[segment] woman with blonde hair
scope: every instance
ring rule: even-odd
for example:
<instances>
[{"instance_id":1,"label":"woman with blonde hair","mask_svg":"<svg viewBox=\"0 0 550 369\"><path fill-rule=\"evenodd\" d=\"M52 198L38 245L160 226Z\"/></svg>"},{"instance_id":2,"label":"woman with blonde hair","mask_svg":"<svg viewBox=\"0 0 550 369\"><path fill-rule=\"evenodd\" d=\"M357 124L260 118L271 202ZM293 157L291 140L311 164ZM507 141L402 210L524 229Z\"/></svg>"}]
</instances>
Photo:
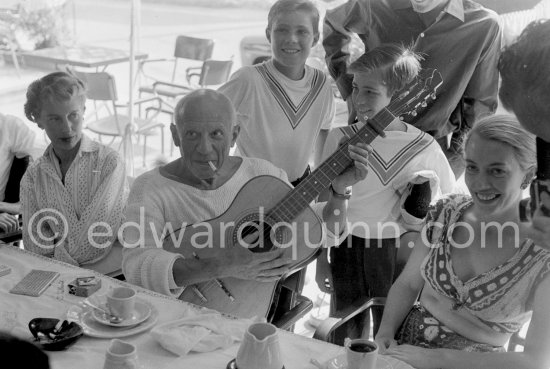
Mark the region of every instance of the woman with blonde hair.
<instances>
[{"instance_id":1,"label":"woman with blonde hair","mask_svg":"<svg viewBox=\"0 0 550 369\"><path fill-rule=\"evenodd\" d=\"M23 222L23 242L26 249L76 265L86 267L100 261L108 255L117 237L117 232L122 222L128 190L123 161L120 155L110 148L93 141L82 133L86 98L86 88L83 82L74 76L64 72L54 72L29 84L25 109L26 117L44 130L51 142L41 157L29 167L21 182L21 191ZM113 268L120 269L120 264Z\"/></svg>"},{"instance_id":2,"label":"woman with blonde hair","mask_svg":"<svg viewBox=\"0 0 550 369\"><path fill-rule=\"evenodd\" d=\"M441 199L428 213L424 230L419 234L410 258L404 270L390 290L380 329L376 337L382 352L396 357L418 368L548 368L550 364L550 268L550 253L523 235L527 225L520 223L518 207L524 189L529 186L536 169L535 138L520 126L513 116L496 115L478 121L465 140L465 182L472 196L452 195ZM504 344L530 319L524 352L505 353Z\"/></svg>"}]
</instances>

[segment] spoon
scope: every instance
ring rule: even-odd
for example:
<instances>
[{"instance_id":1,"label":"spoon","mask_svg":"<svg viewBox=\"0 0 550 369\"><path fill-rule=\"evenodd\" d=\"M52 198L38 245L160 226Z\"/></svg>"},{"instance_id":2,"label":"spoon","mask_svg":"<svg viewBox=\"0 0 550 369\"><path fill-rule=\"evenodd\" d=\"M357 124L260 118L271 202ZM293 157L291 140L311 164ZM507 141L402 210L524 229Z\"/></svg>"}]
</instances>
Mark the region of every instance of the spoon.
<instances>
[{"instance_id":1,"label":"spoon","mask_svg":"<svg viewBox=\"0 0 550 369\"><path fill-rule=\"evenodd\" d=\"M107 311L93 304L86 300L81 301L81 303L85 305L95 309L103 313L104 315L109 321L110 322L114 324L119 324L123 322L123 318L119 317L113 315Z\"/></svg>"}]
</instances>

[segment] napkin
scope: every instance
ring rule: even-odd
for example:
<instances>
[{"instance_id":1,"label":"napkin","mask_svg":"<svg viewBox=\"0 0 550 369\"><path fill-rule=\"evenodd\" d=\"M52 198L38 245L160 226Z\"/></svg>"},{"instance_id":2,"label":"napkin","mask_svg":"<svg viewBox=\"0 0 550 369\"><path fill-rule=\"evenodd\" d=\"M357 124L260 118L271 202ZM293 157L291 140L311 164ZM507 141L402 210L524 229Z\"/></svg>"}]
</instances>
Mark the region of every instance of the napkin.
<instances>
[{"instance_id":1,"label":"napkin","mask_svg":"<svg viewBox=\"0 0 550 369\"><path fill-rule=\"evenodd\" d=\"M165 349L179 356L187 355L190 351L203 352L207 352L227 348L235 342L242 340L245 331L250 324L260 321L259 319L232 319L225 317L218 313L208 313L188 317L158 325L151 332L152 337Z\"/></svg>"}]
</instances>

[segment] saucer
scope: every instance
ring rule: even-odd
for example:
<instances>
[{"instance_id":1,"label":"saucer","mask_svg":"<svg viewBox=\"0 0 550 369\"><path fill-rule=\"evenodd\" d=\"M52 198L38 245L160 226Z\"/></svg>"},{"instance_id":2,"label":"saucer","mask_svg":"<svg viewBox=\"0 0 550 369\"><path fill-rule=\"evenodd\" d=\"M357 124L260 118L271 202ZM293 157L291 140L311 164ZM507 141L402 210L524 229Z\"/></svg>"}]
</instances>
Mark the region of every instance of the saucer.
<instances>
[{"instance_id":1,"label":"saucer","mask_svg":"<svg viewBox=\"0 0 550 369\"><path fill-rule=\"evenodd\" d=\"M412 367L405 363L392 358L392 357L382 355L378 355L377 358L376 369L412 369ZM329 360L325 365L326 369L348 369L346 354L341 354Z\"/></svg>"},{"instance_id":2,"label":"saucer","mask_svg":"<svg viewBox=\"0 0 550 369\"><path fill-rule=\"evenodd\" d=\"M238 369L238 367L236 365L236 359L233 359L227 364L226 369ZM282 368L283 369L285 369L284 365Z\"/></svg>"},{"instance_id":3,"label":"saucer","mask_svg":"<svg viewBox=\"0 0 550 369\"><path fill-rule=\"evenodd\" d=\"M114 327L129 327L137 325L143 322L148 319L151 313L151 307L147 303L142 300L137 299L135 303L135 309L133 314L131 318L125 319L118 323L111 322L108 315L100 311L96 310L92 310L92 315L94 319L100 323Z\"/></svg>"},{"instance_id":4,"label":"saucer","mask_svg":"<svg viewBox=\"0 0 550 369\"><path fill-rule=\"evenodd\" d=\"M128 327L115 327L106 325L99 322L92 316L93 309L74 305L70 307L67 313L67 320L76 322L82 326L85 335L98 338L108 338L108 339L125 337L141 333L150 329L155 325L159 317L159 311L152 305L148 303L151 310L151 314L150 317L140 324Z\"/></svg>"}]
</instances>

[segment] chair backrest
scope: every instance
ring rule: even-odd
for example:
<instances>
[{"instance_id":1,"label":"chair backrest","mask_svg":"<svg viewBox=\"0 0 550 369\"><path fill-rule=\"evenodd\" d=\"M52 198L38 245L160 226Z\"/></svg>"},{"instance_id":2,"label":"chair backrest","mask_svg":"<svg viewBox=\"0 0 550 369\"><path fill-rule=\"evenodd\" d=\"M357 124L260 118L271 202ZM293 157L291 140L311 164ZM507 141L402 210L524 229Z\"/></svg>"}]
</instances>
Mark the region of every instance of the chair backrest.
<instances>
[{"instance_id":1,"label":"chair backrest","mask_svg":"<svg viewBox=\"0 0 550 369\"><path fill-rule=\"evenodd\" d=\"M186 36L182 35L177 37L176 42L174 54L175 58L182 58L201 61L204 61L211 58L212 56L214 45L214 40L210 39L205 39Z\"/></svg>"},{"instance_id":2,"label":"chair backrest","mask_svg":"<svg viewBox=\"0 0 550 369\"><path fill-rule=\"evenodd\" d=\"M210 39L197 38L188 36L180 35L176 39L174 54L175 60L171 79L172 83L176 81L177 70L179 62L179 59L184 59L200 61L204 61L211 58L214 46L214 40Z\"/></svg>"},{"instance_id":3,"label":"chair backrest","mask_svg":"<svg viewBox=\"0 0 550 369\"><path fill-rule=\"evenodd\" d=\"M97 121L106 112L108 116L114 116L115 121L120 135L122 135L119 124L118 125L119 119L116 105L118 99L115 78L110 74L106 72L84 72L73 70L73 74L83 81L87 87L86 95L88 100L93 102L94 109L86 114L89 119L93 115Z\"/></svg>"},{"instance_id":4,"label":"chair backrest","mask_svg":"<svg viewBox=\"0 0 550 369\"><path fill-rule=\"evenodd\" d=\"M228 80L230 75L233 62L232 60L214 60L210 59L205 61L203 65L201 70L201 74L199 80L199 86L204 87L215 85L219 85L224 83Z\"/></svg>"},{"instance_id":5,"label":"chair backrest","mask_svg":"<svg viewBox=\"0 0 550 369\"><path fill-rule=\"evenodd\" d=\"M87 98L91 100L114 101L118 100L115 80L113 76L106 72L97 72L91 73L87 72L75 71L73 73L80 79L86 83L87 87Z\"/></svg>"}]
</instances>

